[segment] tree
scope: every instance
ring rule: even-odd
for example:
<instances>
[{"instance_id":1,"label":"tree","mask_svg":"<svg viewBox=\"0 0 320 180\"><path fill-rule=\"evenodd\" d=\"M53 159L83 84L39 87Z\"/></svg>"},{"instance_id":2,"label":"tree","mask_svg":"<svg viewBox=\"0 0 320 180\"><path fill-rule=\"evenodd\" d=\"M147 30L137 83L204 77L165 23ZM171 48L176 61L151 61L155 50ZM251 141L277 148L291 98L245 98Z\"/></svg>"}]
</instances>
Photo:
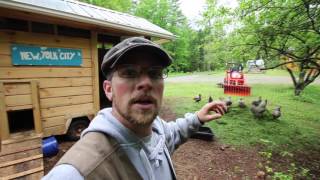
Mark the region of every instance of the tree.
<instances>
[{"instance_id":1,"label":"tree","mask_svg":"<svg viewBox=\"0 0 320 180\"><path fill-rule=\"evenodd\" d=\"M174 60L172 65L170 68L171 71L181 71L185 72L187 71L191 71L193 67L191 63L191 54L193 54L191 43L194 35L192 29L188 25L186 17L184 16L179 8L178 0L139 0L135 8L135 15L146 18L153 23L171 32L178 37L174 41L164 44L164 48L170 53Z\"/></svg>"},{"instance_id":2,"label":"tree","mask_svg":"<svg viewBox=\"0 0 320 180\"><path fill-rule=\"evenodd\" d=\"M295 63L298 67L298 73L294 73L292 69L285 67L292 79L295 89L295 95L300 95L300 93L320 75L320 2L317 0L289 0L285 1L279 0L267 0L261 1L247 0L240 3L240 7L238 12L242 21L243 25L238 31L243 37L243 45L251 47L257 48L257 53L269 62L266 69L270 69L291 63ZM281 57L286 57L287 61L283 62L280 61Z\"/></svg>"},{"instance_id":3,"label":"tree","mask_svg":"<svg viewBox=\"0 0 320 180\"><path fill-rule=\"evenodd\" d=\"M205 11L203 15L202 23L203 27L204 41L205 59L206 63L212 64L216 68L220 69L225 67L226 62L241 62L244 60L243 55L244 48L240 46L234 46L239 42L241 38L237 33L233 32L232 28L234 27L237 17L236 18L233 9L221 6L218 5L217 0L207 0L207 6Z\"/></svg>"}]
</instances>

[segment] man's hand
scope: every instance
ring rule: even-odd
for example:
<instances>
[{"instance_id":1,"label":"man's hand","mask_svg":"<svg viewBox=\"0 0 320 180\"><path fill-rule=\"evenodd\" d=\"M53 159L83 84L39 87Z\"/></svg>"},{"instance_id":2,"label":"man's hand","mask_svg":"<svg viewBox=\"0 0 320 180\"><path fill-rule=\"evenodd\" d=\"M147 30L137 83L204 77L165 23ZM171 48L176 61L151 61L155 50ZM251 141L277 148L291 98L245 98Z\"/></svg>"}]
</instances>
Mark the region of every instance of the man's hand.
<instances>
[{"instance_id":1,"label":"man's hand","mask_svg":"<svg viewBox=\"0 0 320 180\"><path fill-rule=\"evenodd\" d=\"M215 101L208 103L205 105L196 113L198 117L199 121L203 123L208 122L212 120L221 118L221 116L225 114L226 111L227 113L227 107L225 103L226 102L218 101Z\"/></svg>"}]
</instances>

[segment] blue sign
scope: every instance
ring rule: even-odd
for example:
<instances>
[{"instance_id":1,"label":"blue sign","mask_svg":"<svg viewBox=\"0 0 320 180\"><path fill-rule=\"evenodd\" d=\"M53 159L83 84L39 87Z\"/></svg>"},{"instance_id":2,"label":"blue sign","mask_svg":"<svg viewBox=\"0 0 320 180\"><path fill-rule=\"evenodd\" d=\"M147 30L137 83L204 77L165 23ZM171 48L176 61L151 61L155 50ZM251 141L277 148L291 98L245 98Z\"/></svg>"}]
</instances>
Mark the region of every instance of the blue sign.
<instances>
[{"instance_id":1,"label":"blue sign","mask_svg":"<svg viewBox=\"0 0 320 180\"><path fill-rule=\"evenodd\" d=\"M82 63L82 53L80 49L58 48L32 46L16 44L11 45L12 61L13 65L28 65L51 66L80 66Z\"/></svg>"}]
</instances>

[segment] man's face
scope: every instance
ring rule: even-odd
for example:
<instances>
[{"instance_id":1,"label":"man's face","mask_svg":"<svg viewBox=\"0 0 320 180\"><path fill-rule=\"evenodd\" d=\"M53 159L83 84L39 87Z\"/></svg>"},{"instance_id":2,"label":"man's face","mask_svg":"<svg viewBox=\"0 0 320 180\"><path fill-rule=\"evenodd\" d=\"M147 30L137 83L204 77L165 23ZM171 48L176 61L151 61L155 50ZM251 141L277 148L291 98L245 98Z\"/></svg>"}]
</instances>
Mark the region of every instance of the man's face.
<instances>
[{"instance_id":1,"label":"man's face","mask_svg":"<svg viewBox=\"0 0 320 180\"><path fill-rule=\"evenodd\" d=\"M135 125L149 126L158 114L161 105L163 94L164 84L162 78L157 78L160 73L162 76L162 67L154 55L147 53L143 53L132 53L125 57L120 64L115 67L115 70L111 81L106 81L104 84L105 91L108 98L112 98L113 109L113 113L116 117L129 122Z\"/></svg>"}]
</instances>

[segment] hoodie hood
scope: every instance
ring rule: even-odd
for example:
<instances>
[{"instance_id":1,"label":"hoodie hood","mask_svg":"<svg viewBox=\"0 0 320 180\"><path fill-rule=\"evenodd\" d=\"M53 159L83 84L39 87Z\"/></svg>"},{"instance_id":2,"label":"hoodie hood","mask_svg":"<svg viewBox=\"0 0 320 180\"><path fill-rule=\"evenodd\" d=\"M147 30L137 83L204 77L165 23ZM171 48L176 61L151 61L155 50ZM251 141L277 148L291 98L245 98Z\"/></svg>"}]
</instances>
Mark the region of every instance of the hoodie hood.
<instances>
[{"instance_id":1,"label":"hoodie hood","mask_svg":"<svg viewBox=\"0 0 320 180\"><path fill-rule=\"evenodd\" d=\"M155 172L155 167L159 167L161 162L166 163L165 167L167 170L157 171L156 175L166 173L164 174L170 175L171 173L166 172L173 165L169 157L169 164L167 163L166 156L170 156L165 143L165 136L161 130L159 123L162 121L157 117L154 121L152 125L152 135L142 138L140 138L134 134L131 130L127 128L123 125L111 114L112 108L106 108L98 112L100 113L92 120L88 128L82 132L81 137L85 136L88 132L101 132L113 138L119 143L121 148L125 151L128 157L135 167L143 179L149 179L153 180L157 178L153 172Z\"/></svg>"},{"instance_id":2,"label":"hoodie hood","mask_svg":"<svg viewBox=\"0 0 320 180\"><path fill-rule=\"evenodd\" d=\"M85 135L86 133L91 132L102 132L112 137L117 140L120 144L126 144L137 143L141 141L132 131L124 126L111 114L112 108L106 108L100 111L99 111L98 115L93 119L88 128L84 130L81 136L81 137Z\"/></svg>"}]
</instances>

